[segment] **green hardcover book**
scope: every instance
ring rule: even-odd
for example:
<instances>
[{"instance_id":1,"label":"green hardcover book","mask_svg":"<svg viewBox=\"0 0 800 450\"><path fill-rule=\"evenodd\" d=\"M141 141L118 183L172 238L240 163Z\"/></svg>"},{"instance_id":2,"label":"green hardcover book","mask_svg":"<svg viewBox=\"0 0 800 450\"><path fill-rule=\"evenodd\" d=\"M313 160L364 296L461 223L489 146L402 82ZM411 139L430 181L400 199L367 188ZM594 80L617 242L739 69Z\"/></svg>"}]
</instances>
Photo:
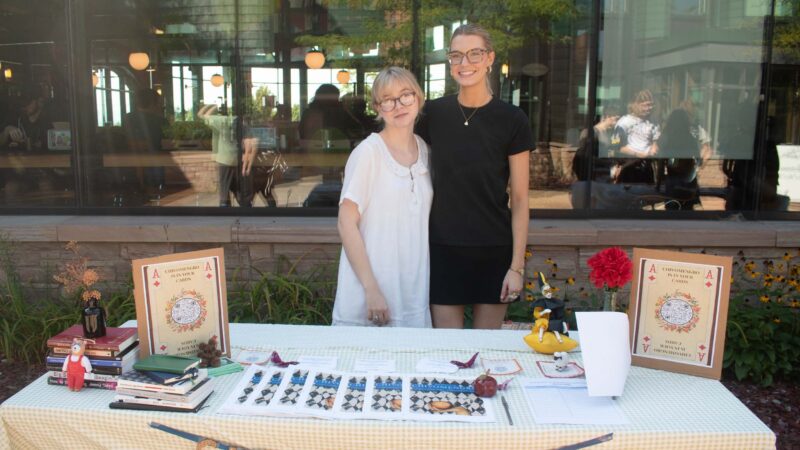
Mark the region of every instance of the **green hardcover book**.
<instances>
[{"instance_id":1,"label":"green hardcover book","mask_svg":"<svg viewBox=\"0 0 800 450\"><path fill-rule=\"evenodd\" d=\"M199 366L201 361L198 357L155 354L135 363L133 368L139 371L155 371L172 373L177 374L183 374L195 367Z\"/></svg>"}]
</instances>

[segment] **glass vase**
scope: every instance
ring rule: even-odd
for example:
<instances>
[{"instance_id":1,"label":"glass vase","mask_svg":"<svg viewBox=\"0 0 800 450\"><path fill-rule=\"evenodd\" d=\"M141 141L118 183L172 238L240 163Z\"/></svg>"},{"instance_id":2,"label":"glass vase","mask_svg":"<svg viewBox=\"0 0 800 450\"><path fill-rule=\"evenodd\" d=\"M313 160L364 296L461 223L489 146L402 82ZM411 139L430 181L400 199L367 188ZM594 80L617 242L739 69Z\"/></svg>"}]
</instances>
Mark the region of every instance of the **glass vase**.
<instances>
[{"instance_id":1,"label":"glass vase","mask_svg":"<svg viewBox=\"0 0 800 450\"><path fill-rule=\"evenodd\" d=\"M604 293L604 298L603 311L617 311L617 291L605 290Z\"/></svg>"}]
</instances>

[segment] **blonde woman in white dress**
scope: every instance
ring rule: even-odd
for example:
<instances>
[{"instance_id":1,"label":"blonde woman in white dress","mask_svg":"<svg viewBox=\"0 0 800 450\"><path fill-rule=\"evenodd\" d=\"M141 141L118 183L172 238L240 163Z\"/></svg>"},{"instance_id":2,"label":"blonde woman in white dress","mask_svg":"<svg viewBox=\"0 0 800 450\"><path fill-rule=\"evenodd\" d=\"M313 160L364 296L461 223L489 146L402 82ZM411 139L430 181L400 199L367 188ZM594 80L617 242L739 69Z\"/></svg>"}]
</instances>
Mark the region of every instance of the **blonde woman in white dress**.
<instances>
[{"instance_id":1,"label":"blonde woman in white dress","mask_svg":"<svg viewBox=\"0 0 800 450\"><path fill-rule=\"evenodd\" d=\"M333 313L333 325L371 326L430 327L429 286L428 220L433 194L428 165L428 147L420 137L414 134L414 127L424 102L423 93L412 73L399 67L389 67L379 73L373 85L372 103L385 127L378 133L373 133L353 150L346 165L338 218L338 228L343 245L339 268L337 292Z\"/></svg>"}]
</instances>

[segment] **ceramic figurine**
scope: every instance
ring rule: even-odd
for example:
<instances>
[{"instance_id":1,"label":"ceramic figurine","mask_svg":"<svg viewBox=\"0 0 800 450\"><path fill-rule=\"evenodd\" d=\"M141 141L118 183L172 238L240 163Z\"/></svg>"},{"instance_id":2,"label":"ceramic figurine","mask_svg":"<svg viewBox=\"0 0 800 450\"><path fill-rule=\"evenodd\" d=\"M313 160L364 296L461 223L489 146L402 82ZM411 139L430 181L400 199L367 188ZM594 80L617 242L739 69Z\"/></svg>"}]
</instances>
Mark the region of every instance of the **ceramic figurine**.
<instances>
[{"instance_id":1,"label":"ceramic figurine","mask_svg":"<svg viewBox=\"0 0 800 450\"><path fill-rule=\"evenodd\" d=\"M565 370L568 365L568 354L565 352L556 352L553 354L554 358L555 370L560 372Z\"/></svg>"},{"instance_id":2,"label":"ceramic figurine","mask_svg":"<svg viewBox=\"0 0 800 450\"><path fill-rule=\"evenodd\" d=\"M71 347L71 353L66 357L61 370L67 373L67 385L70 390L77 392L83 388L85 373L91 373L92 367L88 357L84 356L85 348L87 340L77 338L73 340Z\"/></svg>"},{"instance_id":3,"label":"ceramic figurine","mask_svg":"<svg viewBox=\"0 0 800 450\"><path fill-rule=\"evenodd\" d=\"M543 297L532 302L534 309L533 315L535 320L531 333L524 338L525 342L537 352L547 354L552 354L556 352L565 352L577 347L577 342L568 337L568 328L565 318L565 306L563 300L553 297L552 289L541 272L537 280Z\"/></svg>"}]
</instances>

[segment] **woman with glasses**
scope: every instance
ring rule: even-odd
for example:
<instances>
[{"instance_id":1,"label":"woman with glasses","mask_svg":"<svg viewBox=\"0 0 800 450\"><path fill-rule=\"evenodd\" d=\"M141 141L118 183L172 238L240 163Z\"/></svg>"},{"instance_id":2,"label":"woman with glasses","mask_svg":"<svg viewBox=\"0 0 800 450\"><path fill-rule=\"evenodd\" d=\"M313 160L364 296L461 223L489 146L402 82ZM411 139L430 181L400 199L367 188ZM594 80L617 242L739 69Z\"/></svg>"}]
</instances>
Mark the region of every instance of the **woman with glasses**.
<instances>
[{"instance_id":1,"label":"woman with glasses","mask_svg":"<svg viewBox=\"0 0 800 450\"><path fill-rule=\"evenodd\" d=\"M353 150L347 161L339 205L338 226L343 245L339 268L337 292L333 312L333 325L430 327L429 285L428 219L433 195L428 165L428 150L424 141L413 133L418 114L424 102L423 93L412 73L399 67L389 67L380 72L374 82L372 92L373 106L383 124L382 131L370 135Z\"/></svg>"},{"instance_id":2,"label":"woman with glasses","mask_svg":"<svg viewBox=\"0 0 800 450\"><path fill-rule=\"evenodd\" d=\"M489 34L479 26L468 24L456 29L451 39L448 57L451 77L459 84L459 94L428 101L417 132L431 145L431 166L435 193L430 218L431 285L430 294L432 318L434 327L463 328L465 305L472 305L474 328L499 328L509 303L518 299L523 286L524 260L529 218L528 200L529 154L533 141L528 119L521 109L493 97L489 79L495 57Z\"/></svg>"}]
</instances>

